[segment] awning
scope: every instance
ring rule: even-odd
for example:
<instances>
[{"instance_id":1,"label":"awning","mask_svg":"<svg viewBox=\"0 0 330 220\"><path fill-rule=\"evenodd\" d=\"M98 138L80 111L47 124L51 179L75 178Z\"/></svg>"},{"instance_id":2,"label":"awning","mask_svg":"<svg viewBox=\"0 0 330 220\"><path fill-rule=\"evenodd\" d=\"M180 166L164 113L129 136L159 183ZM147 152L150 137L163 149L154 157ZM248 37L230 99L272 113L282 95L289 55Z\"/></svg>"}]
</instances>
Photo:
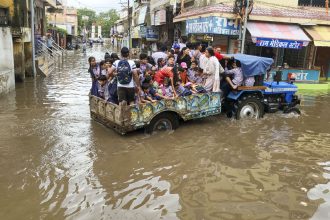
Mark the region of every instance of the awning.
<instances>
[{"instance_id":1,"label":"awning","mask_svg":"<svg viewBox=\"0 0 330 220\"><path fill-rule=\"evenodd\" d=\"M312 26L310 27L304 27L305 31L311 36L314 41L314 45L318 47L330 47L330 26Z\"/></svg>"},{"instance_id":2,"label":"awning","mask_svg":"<svg viewBox=\"0 0 330 220\"><path fill-rule=\"evenodd\" d=\"M304 46L307 46L310 41L308 37L301 28L297 25L268 23L264 22L248 22L247 27L252 37L252 41L258 46L268 47L281 48L300 49Z\"/></svg>"}]
</instances>

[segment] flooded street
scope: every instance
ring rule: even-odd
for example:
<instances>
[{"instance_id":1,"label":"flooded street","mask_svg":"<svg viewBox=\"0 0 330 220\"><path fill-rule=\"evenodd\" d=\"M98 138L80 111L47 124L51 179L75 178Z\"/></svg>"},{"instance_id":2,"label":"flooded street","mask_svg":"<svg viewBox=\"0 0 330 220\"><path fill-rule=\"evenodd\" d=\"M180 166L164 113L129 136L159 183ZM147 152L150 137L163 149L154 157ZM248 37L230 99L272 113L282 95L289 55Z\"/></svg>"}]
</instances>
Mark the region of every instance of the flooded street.
<instances>
[{"instance_id":1,"label":"flooded street","mask_svg":"<svg viewBox=\"0 0 330 220\"><path fill-rule=\"evenodd\" d=\"M174 132L148 136L141 131L122 136L90 119L88 94L91 84L87 61L88 56L94 55L99 61L107 50L97 46L93 50L89 49L86 56L79 52L68 52L63 68L46 78L28 79L22 84L16 84L16 91L0 99L0 219L181 219L225 219L240 220L265 219L269 220L282 219L302 219L325 220L330 218L330 94L324 93L299 92L302 98L302 116L298 118L279 114L269 114L259 121L241 121L231 120L222 115L186 123Z\"/></svg>"}]
</instances>

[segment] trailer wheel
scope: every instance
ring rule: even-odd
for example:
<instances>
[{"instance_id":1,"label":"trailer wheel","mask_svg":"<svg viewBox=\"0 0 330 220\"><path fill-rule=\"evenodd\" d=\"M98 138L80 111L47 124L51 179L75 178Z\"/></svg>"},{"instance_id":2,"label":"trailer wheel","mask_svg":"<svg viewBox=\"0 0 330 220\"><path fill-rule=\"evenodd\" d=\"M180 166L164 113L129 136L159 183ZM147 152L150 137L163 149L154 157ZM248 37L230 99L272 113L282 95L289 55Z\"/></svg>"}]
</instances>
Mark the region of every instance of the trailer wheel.
<instances>
[{"instance_id":1,"label":"trailer wheel","mask_svg":"<svg viewBox=\"0 0 330 220\"><path fill-rule=\"evenodd\" d=\"M260 97L254 94L250 94L246 96L244 96L241 98L234 104L234 108L235 114L237 120L242 119L251 119L253 118L258 119L263 117L264 113L264 106L262 102L261 101Z\"/></svg>"},{"instance_id":2,"label":"trailer wheel","mask_svg":"<svg viewBox=\"0 0 330 220\"><path fill-rule=\"evenodd\" d=\"M301 115L301 111L297 108L295 107L290 108L284 109L283 113L288 114L293 113L297 115Z\"/></svg>"},{"instance_id":3,"label":"trailer wheel","mask_svg":"<svg viewBox=\"0 0 330 220\"><path fill-rule=\"evenodd\" d=\"M174 113L169 112L166 112L162 113L153 118L149 124L145 129L146 133L151 134L155 132L162 131L168 131L177 129L179 126L179 120L176 114Z\"/></svg>"}]
</instances>

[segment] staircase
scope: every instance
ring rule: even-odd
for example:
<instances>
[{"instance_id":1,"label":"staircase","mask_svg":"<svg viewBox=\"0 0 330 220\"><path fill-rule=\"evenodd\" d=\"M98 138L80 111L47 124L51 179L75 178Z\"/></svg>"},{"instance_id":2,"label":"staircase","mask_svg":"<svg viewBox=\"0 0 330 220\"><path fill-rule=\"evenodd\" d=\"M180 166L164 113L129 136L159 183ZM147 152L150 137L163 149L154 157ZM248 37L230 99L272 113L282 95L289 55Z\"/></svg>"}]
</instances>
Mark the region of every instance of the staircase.
<instances>
[{"instance_id":1,"label":"staircase","mask_svg":"<svg viewBox=\"0 0 330 220\"><path fill-rule=\"evenodd\" d=\"M36 40L36 67L38 75L47 76L57 69L55 68L59 67L59 65L63 64L63 59L66 53L66 51L53 41L52 45L52 49L49 48L44 41L40 40Z\"/></svg>"}]
</instances>

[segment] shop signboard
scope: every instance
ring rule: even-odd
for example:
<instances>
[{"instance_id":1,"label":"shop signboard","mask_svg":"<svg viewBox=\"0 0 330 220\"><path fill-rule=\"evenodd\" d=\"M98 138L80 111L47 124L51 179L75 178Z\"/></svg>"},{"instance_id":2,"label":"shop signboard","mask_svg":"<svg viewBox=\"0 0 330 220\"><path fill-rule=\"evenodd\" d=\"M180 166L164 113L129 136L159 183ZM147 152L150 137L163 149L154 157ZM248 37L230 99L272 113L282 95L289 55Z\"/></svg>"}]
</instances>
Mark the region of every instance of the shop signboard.
<instances>
[{"instance_id":1,"label":"shop signboard","mask_svg":"<svg viewBox=\"0 0 330 220\"><path fill-rule=\"evenodd\" d=\"M158 28L154 27L147 27L146 30L146 40L151 41L155 41L159 40L159 32Z\"/></svg>"},{"instance_id":2,"label":"shop signboard","mask_svg":"<svg viewBox=\"0 0 330 220\"><path fill-rule=\"evenodd\" d=\"M265 47L279 48L298 49L302 49L303 45L304 47L304 43L303 41L285 40L280 39L262 38L257 38L256 41L256 46Z\"/></svg>"},{"instance_id":3,"label":"shop signboard","mask_svg":"<svg viewBox=\"0 0 330 220\"><path fill-rule=\"evenodd\" d=\"M310 69L283 69L282 72L282 80L285 81L288 79L288 75L294 73L296 76L295 82L309 82L318 83L320 79L320 70ZM276 72L276 70L272 70L271 73L272 76L274 76Z\"/></svg>"},{"instance_id":4,"label":"shop signboard","mask_svg":"<svg viewBox=\"0 0 330 220\"><path fill-rule=\"evenodd\" d=\"M132 37L133 39L137 39L141 37L139 33L140 33L140 26L137 26L133 28L132 31Z\"/></svg>"},{"instance_id":5,"label":"shop signboard","mask_svg":"<svg viewBox=\"0 0 330 220\"><path fill-rule=\"evenodd\" d=\"M140 26L140 36L141 38L145 38L146 36L147 27L145 26Z\"/></svg>"},{"instance_id":6,"label":"shop signboard","mask_svg":"<svg viewBox=\"0 0 330 220\"><path fill-rule=\"evenodd\" d=\"M208 17L192 19L188 19L186 22L186 33L189 34L210 34L231 35L239 35L239 25L238 25L232 20L225 18L224 18L212 16Z\"/></svg>"}]
</instances>

